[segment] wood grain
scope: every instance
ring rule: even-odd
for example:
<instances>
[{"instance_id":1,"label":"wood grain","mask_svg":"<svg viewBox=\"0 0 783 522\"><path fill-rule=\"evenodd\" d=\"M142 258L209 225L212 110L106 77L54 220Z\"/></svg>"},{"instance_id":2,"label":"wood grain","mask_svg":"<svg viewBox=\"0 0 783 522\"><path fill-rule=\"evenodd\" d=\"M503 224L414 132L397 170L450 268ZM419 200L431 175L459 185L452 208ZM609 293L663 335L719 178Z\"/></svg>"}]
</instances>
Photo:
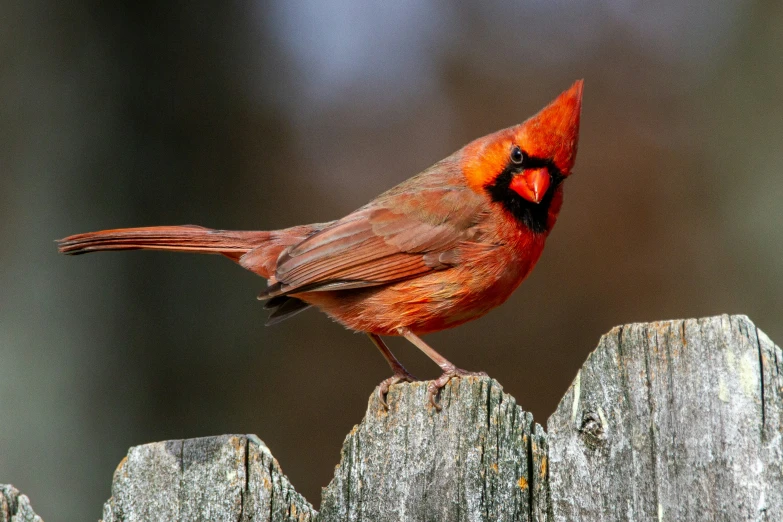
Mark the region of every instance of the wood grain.
<instances>
[{"instance_id":1,"label":"wood grain","mask_svg":"<svg viewBox=\"0 0 783 522\"><path fill-rule=\"evenodd\" d=\"M224 435L222 436L154 443L132 448L116 470L112 487L112 497L104 505L103 522L182 521L201 520L205 521L312 522L315 512L310 504L294 490L266 446L256 436Z\"/></svg>"},{"instance_id":2,"label":"wood grain","mask_svg":"<svg viewBox=\"0 0 783 522\"><path fill-rule=\"evenodd\" d=\"M0 522L42 522L42 520L32 509L29 498L25 495L20 493L17 489L10 485L0 485Z\"/></svg>"},{"instance_id":3,"label":"wood grain","mask_svg":"<svg viewBox=\"0 0 783 522\"><path fill-rule=\"evenodd\" d=\"M503 392L496 380L471 377L451 381L441 393L443 410L439 413L427 404L426 383L421 382L392 388L389 398L390 410L385 412L375 398L371 399L364 419L347 437L341 453L341 461L330 484L325 488L318 521L379 521L421 520L440 521L522 521L539 520L533 509L532 494L540 489L540 461L546 457L539 439L544 430L533 425L531 414L523 411L511 396Z\"/></svg>"},{"instance_id":4,"label":"wood grain","mask_svg":"<svg viewBox=\"0 0 783 522\"><path fill-rule=\"evenodd\" d=\"M396 521L783 521L783 352L745 316L726 316L620 326L604 335L575 378L544 431L492 378L453 379L441 392L441 413L428 406L425 382L394 385L389 394L390 411L383 409L373 393L363 420L346 437L333 481L323 490L320 514L294 489L265 445L256 436L233 435L163 442L134 447L115 472L111 499L104 505L103 522L171 521L274 521L279 522ZM30 507L28 499L9 486L0 486L0 521L40 521Z\"/></svg>"},{"instance_id":5,"label":"wood grain","mask_svg":"<svg viewBox=\"0 0 783 522\"><path fill-rule=\"evenodd\" d=\"M553 520L584 521L655 520L731 521L746 520L783 520L783 460L781 451L783 370L781 352L746 316L722 316L696 320L681 320L616 327L602 338L547 424L550 465L551 516Z\"/></svg>"}]
</instances>

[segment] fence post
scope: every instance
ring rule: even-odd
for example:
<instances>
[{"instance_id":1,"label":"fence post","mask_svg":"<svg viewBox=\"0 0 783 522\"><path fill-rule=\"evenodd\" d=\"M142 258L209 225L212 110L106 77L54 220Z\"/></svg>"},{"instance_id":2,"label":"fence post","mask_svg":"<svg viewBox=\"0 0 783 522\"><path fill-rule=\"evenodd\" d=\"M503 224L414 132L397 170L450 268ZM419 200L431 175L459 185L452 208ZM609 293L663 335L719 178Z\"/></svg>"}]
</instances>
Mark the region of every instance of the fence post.
<instances>
[{"instance_id":1,"label":"fence post","mask_svg":"<svg viewBox=\"0 0 783 522\"><path fill-rule=\"evenodd\" d=\"M115 473L111 499L104 506L104 522L135 522L155 520L207 520L307 522L368 521L554 521L699 520L783 520L783 352L745 316L724 316L621 326L605 334L576 377L544 430L491 378L454 379L441 393L442 412L438 412L426 403L426 383L395 385L389 395L390 411L384 410L373 394L364 418L346 437L333 481L324 489L319 513L293 488L266 447L256 436L224 436L156 443L132 448ZM25 497L0 485L0 493L12 491L14 497L0 495L0 522L8 520L21 505L34 516Z\"/></svg>"}]
</instances>

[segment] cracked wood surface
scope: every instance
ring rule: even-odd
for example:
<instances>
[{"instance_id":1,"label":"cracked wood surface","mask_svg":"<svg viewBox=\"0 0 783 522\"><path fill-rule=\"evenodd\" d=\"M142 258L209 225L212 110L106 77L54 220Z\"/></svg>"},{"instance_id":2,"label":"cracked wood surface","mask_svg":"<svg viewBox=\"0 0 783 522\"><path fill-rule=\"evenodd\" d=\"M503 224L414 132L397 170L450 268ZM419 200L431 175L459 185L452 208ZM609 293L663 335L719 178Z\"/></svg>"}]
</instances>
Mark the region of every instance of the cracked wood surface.
<instances>
[{"instance_id":1,"label":"cracked wood surface","mask_svg":"<svg viewBox=\"0 0 783 522\"><path fill-rule=\"evenodd\" d=\"M543 429L533 424L532 415L523 411L495 380L484 377L453 379L441 392L440 400L444 410L438 412L427 403L427 382L393 386L389 394L389 412L383 410L373 394L365 418L346 438L334 478L324 490L318 521L510 521L541 520L542 508L530 499L543 491L546 465L545 447L542 443Z\"/></svg>"},{"instance_id":2,"label":"cracked wood surface","mask_svg":"<svg viewBox=\"0 0 783 522\"><path fill-rule=\"evenodd\" d=\"M29 498L25 495L20 493L17 489L10 485L4 485L0 484L0 522L42 522L42 520L33 510L30 504Z\"/></svg>"},{"instance_id":3,"label":"cracked wood surface","mask_svg":"<svg viewBox=\"0 0 783 522\"><path fill-rule=\"evenodd\" d=\"M305 499L295 492L264 444L254 436L227 436L156 443L133 447L115 472L111 498L104 506L103 522L129 522L174 520L319 522L360 520L377 522L406 520L491 521L519 521L544 520L546 506L530 501L533 496L545 499L546 448L543 431L494 380L487 378L467 378L453 381L441 391L442 413L427 405L427 382L393 387L389 395L390 411L384 411L373 393L364 419L346 438L334 479L323 491L322 508L318 514Z\"/></svg>"},{"instance_id":4,"label":"cracked wood surface","mask_svg":"<svg viewBox=\"0 0 783 522\"><path fill-rule=\"evenodd\" d=\"M550 484L553 520L584 521L655 520L724 521L783 520L783 357L779 348L746 317L725 315L697 320L681 320L616 327L602 338L597 349L590 355L547 425L550 463Z\"/></svg>"},{"instance_id":5,"label":"cracked wood surface","mask_svg":"<svg viewBox=\"0 0 783 522\"><path fill-rule=\"evenodd\" d=\"M222 436L162 442L133 447L115 471L111 497L104 506L103 522L182 521L198 521L311 522L315 513L311 505L295 491L264 443L253 435L224 435Z\"/></svg>"},{"instance_id":6,"label":"cracked wood surface","mask_svg":"<svg viewBox=\"0 0 783 522\"><path fill-rule=\"evenodd\" d=\"M783 520L783 352L745 316L725 316L620 326L606 334L584 364L543 431L493 379L470 377L451 381L441 392L442 413L427 405L426 382L394 385L389 394L390 411L383 410L373 393L364 418L346 437L334 478L323 490L320 514L295 491L264 444L255 436L232 435L156 443L132 448L115 473L111 499L104 506L104 522L174 520L317 522L354 521L568 521ZM0 521L38 521L25 496L7 486L0 486Z\"/></svg>"}]
</instances>

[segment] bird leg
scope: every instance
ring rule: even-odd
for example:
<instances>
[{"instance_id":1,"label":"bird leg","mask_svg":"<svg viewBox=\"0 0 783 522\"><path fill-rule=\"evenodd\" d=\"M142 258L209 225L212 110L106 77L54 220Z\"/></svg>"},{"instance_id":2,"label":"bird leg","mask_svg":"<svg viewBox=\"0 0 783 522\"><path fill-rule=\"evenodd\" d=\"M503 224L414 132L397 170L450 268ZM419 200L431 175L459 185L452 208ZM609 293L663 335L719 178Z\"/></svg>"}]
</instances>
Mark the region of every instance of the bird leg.
<instances>
[{"instance_id":1,"label":"bird leg","mask_svg":"<svg viewBox=\"0 0 783 522\"><path fill-rule=\"evenodd\" d=\"M388 410L389 408L386 398L388 392L391 385L401 382L413 382L417 379L407 371L389 349L384 342L378 335L372 334L368 334L369 338L380 351L390 366L394 374L380 383L378 390L378 398L385 409Z\"/></svg>"},{"instance_id":2,"label":"bird leg","mask_svg":"<svg viewBox=\"0 0 783 522\"><path fill-rule=\"evenodd\" d=\"M406 327L398 327L397 332L404 337L423 352L443 370L443 374L428 385L428 392L429 402L439 411L443 408L436 400L436 396L439 390L445 386L452 378L466 376L487 376L486 372L471 372L458 368L452 363L446 359Z\"/></svg>"}]
</instances>

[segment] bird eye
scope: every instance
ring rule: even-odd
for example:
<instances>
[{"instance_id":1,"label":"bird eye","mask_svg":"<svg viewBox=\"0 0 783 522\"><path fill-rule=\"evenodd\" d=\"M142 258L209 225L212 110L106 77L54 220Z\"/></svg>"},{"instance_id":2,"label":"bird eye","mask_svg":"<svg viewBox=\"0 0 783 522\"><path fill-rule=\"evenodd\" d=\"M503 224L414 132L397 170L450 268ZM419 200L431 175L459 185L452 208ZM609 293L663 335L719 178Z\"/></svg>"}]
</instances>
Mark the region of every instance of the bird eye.
<instances>
[{"instance_id":1,"label":"bird eye","mask_svg":"<svg viewBox=\"0 0 783 522\"><path fill-rule=\"evenodd\" d=\"M524 154L518 146L513 146L510 156L511 162L518 165L522 164L525 158Z\"/></svg>"}]
</instances>

